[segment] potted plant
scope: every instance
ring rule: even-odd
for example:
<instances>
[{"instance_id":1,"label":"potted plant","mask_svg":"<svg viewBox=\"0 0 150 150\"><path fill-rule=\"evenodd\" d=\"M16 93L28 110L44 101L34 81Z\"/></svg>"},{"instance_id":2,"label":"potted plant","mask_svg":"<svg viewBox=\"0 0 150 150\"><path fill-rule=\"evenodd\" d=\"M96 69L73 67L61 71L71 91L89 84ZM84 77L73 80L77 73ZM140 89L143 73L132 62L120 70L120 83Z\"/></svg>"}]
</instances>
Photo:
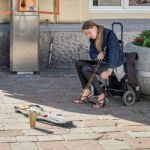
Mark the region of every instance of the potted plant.
<instances>
[{"instance_id":1,"label":"potted plant","mask_svg":"<svg viewBox=\"0 0 150 150\"><path fill-rule=\"evenodd\" d=\"M138 58L136 67L138 72L138 77L140 89L142 93L150 95L150 64L150 30L144 30L130 42L125 45L124 51L127 52L136 52L138 54Z\"/></svg>"},{"instance_id":2,"label":"potted plant","mask_svg":"<svg viewBox=\"0 0 150 150\"><path fill-rule=\"evenodd\" d=\"M150 48L150 30L146 30L144 31L143 31L140 35L136 37L132 43L139 46L148 47Z\"/></svg>"}]
</instances>

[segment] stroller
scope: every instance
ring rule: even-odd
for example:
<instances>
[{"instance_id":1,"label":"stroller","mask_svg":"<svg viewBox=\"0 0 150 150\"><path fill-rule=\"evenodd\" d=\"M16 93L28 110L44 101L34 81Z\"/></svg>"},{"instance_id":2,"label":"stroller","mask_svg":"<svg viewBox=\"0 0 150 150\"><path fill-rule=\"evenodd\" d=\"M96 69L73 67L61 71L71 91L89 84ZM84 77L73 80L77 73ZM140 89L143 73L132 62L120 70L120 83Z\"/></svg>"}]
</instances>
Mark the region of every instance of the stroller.
<instances>
[{"instance_id":1,"label":"stroller","mask_svg":"<svg viewBox=\"0 0 150 150\"><path fill-rule=\"evenodd\" d=\"M104 89L105 94L106 98L106 102L108 99L108 97L113 96L121 96L124 104L128 106L132 105L136 102L134 101L139 101L139 88L138 84L136 68L135 63L138 58L138 54L136 53L132 53L132 52L130 53L124 53L127 61L126 62L124 65L125 76L120 80L122 81L118 81L115 75L113 74L109 77L108 81L106 80L103 87ZM112 29L114 32L114 26L116 25L120 26L121 30L121 37L119 41L120 45L123 51L123 26L122 24L118 22L114 22L113 24L112 22Z\"/></svg>"}]
</instances>

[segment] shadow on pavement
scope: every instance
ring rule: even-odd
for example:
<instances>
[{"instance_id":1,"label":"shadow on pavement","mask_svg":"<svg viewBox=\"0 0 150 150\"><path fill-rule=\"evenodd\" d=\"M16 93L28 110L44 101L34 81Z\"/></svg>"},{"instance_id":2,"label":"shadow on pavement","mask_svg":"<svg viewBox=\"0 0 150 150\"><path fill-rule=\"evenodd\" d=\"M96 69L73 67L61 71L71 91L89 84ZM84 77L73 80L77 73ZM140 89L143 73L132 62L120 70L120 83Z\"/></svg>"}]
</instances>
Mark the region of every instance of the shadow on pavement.
<instances>
[{"instance_id":1,"label":"shadow on pavement","mask_svg":"<svg viewBox=\"0 0 150 150\"><path fill-rule=\"evenodd\" d=\"M37 128L34 128L34 130L40 131L47 134L53 134L54 132L44 129L40 128L35 127Z\"/></svg>"},{"instance_id":2,"label":"shadow on pavement","mask_svg":"<svg viewBox=\"0 0 150 150\"><path fill-rule=\"evenodd\" d=\"M119 118L136 122L148 125L150 124L150 119L149 115L150 109L150 97L145 96L140 98L140 102L136 102L133 106L124 106L122 101L120 97L115 97L111 98L109 104L108 102L103 109L98 111L93 109L91 103L83 104L74 104L73 101L80 96L81 88L80 83L76 75L58 75L53 74L29 75L24 76L18 75L12 75L8 73L0 72L0 96L1 100L5 103L17 104L22 103L34 103L48 107L49 107L49 111L60 113L64 116L71 117L66 112L72 113L83 114L98 115L98 116L102 115L106 115L115 117L116 119Z\"/></svg>"}]
</instances>

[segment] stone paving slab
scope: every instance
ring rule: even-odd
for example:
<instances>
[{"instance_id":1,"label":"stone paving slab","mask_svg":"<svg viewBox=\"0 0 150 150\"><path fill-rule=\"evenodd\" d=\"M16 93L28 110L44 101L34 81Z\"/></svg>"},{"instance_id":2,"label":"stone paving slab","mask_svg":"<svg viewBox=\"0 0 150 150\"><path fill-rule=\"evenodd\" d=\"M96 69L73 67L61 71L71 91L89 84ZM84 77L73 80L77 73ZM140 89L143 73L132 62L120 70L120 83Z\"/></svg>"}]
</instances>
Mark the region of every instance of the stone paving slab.
<instances>
[{"instance_id":1,"label":"stone paving slab","mask_svg":"<svg viewBox=\"0 0 150 150\"><path fill-rule=\"evenodd\" d=\"M38 140L38 141L42 142L42 141L46 142L47 141L63 141L64 139L62 136L58 135L45 135L41 136L37 136Z\"/></svg>"},{"instance_id":2,"label":"stone paving slab","mask_svg":"<svg viewBox=\"0 0 150 150\"><path fill-rule=\"evenodd\" d=\"M100 145L101 143L103 147L107 150L130 150L133 149L129 146L127 146L129 145L125 143L125 142L117 140L102 140L101 142L100 140Z\"/></svg>"},{"instance_id":3,"label":"stone paving slab","mask_svg":"<svg viewBox=\"0 0 150 150\"><path fill-rule=\"evenodd\" d=\"M110 126L112 127L93 127L92 130L97 133L102 133L113 132L117 132L121 131L118 127L114 127Z\"/></svg>"},{"instance_id":4,"label":"stone paving slab","mask_svg":"<svg viewBox=\"0 0 150 150\"><path fill-rule=\"evenodd\" d=\"M4 126L2 125L0 125L0 131L4 130Z\"/></svg>"},{"instance_id":5,"label":"stone paving slab","mask_svg":"<svg viewBox=\"0 0 150 150\"><path fill-rule=\"evenodd\" d=\"M67 141L71 140L69 141L83 140L92 140L96 139L94 140L101 138L102 136L102 134L96 133L89 133L91 134L85 133L81 133L77 134L69 134L63 135L63 139L64 137L65 141Z\"/></svg>"},{"instance_id":6,"label":"stone paving slab","mask_svg":"<svg viewBox=\"0 0 150 150\"><path fill-rule=\"evenodd\" d=\"M67 149L74 150L104 150L104 148L97 142L99 141L87 140L89 141L85 140L81 140L83 141L67 141L63 142Z\"/></svg>"},{"instance_id":7,"label":"stone paving slab","mask_svg":"<svg viewBox=\"0 0 150 150\"><path fill-rule=\"evenodd\" d=\"M51 142L39 142L38 145L42 150L49 150L47 149L52 150L67 150L66 146L62 143L64 142L58 141L55 141Z\"/></svg>"},{"instance_id":8,"label":"stone paving slab","mask_svg":"<svg viewBox=\"0 0 150 150\"><path fill-rule=\"evenodd\" d=\"M104 120L91 120L93 121L88 120L86 121L74 121L74 124L78 127L87 127L85 128L89 127L93 127L93 125L96 127L101 127L99 126L103 127L107 127L106 126L108 127L111 126L115 126L115 122L108 120L102 121Z\"/></svg>"},{"instance_id":9,"label":"stone paving slab","mask_svg":"<svg viewBox=\"0 0 150 150\"><path fill-rule=\"evenodd\" d=\"M40 130L32 129L28 129L30 130L25 130L21 131L23 132L25 136L30 136L37 135L35 136L40 135L46 135L50 133L41 132Z\"/></svg>"},{"instance_id":10,"label":"stone paving slab","mask_svg":"<svg viewBox=\"0 0 150 150\"><path fill-rule=\"evenodd\" d=\"M35 136L27 136L23 135L25 136L17 136L16 138L18 142L35 142L39 141L37 137Z\"/></svg>"},{"instance_id":11,"label":"stone paving slab","mask_svg":"<svg viewBox=\"0 0 150 150\"><path fill-rule=\"evenodd\" d=\"M133 138L147 138L145 137L150 138L150 132L134 132L128 131L128 135Z\"/></svg>"},{"instance_id":12,"label":"stone paving slab","mask_svg":"<svg viewBox=\"0 0 150 150\"><path fill-rule=\"evenodd\" d=\"M17 142L16 138L14 137L0 137L0 143L12 143Z\"/></svg>"},{"instance_id":13,"label":"stone paving slab","mask_svg":"<svg viewBox=\"0 0 150 150\"><path fill-rule=\"evenodd\" d=\"M135 139L127 139L128 143L130 143L131 147L133 147L135 149L140 150L138 149L143 150L149 150L150 148L150 138L137 138Z\"/></svg>"},{"instance_id":14,"label":"stone paving slab","mask_svg":"<svg viewBox=\"0 0 150 150\"><path fill-rule=\"evenodd\" d=\"M15 143L11 144L12 150L40 150L40 149L36 144L32 142L33 143L29 142L24 142L26 143Z\"/></svg>"},{"instance_id":15,"label":"stone paving slab","mask_svg":"<svg viewBox=\"0 0 150 150\"><path fill-rule=\"evenodd\" d=\"M0 143L0 146L1 150L12 150L10 146L10 144L6 144Z\"/></svg>"},{"instance_id":16,"label":"stone paving slab","mask_svg":"<svg viewBox=\"0 0 150 150\"><path fill-rule=\"evenodd\" d=\"M23 129L30 129L29 123L12 123L10 124L4 124L4 127L7 129L5 130L10 130Z\"/></svg>"},{"instance_id":17,"label":"stone paving slab","mask_svg":"<svg viewBox=\"0 0 150 150\"><path fill-rule=\"evenodd\" d=\"M16 130L6 130L0 131L0 136L3 137L11 137L22 136L23 135L23 131L18 129Z\"/></svg>"},{"instance_id":18,"label":"stone paving slab","mask_svg":"<svg viewBox=\"0 0 150 150\"><path fill-rule=\"evenodd\" d=\"M13 119L9 118L5 118L7 119L0 120L0 124L8 124L13 122L17 122L18 120L14 118Z\"/></svg>"}]
</instances>

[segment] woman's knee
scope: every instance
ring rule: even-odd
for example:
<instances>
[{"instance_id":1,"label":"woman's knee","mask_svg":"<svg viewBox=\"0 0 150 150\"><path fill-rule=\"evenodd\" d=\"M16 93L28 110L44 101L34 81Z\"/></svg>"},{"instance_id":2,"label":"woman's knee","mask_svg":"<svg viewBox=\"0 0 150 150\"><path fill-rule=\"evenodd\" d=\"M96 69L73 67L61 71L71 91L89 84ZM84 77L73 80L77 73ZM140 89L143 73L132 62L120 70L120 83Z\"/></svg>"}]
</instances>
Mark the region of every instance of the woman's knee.
<instances>
[{"instance_id":1,"label":"woman's knee","mask_svg":"<svg viewBox=\"0 0 150 150\"><path fill-rule=\"evenodd\" d=\"M81 60L76 60L75 65L77 67L81 66Z\"/></svg>"},{"instance_id":2,"label":"woman's knee","mask_svg":"<svg viewBox=\"0 0 150 150\"><path fill-rule=\"evenodd\" d=\"M89 66L83 66L81 70L81 73L85 76L87 76L92 73L92 68Z\"/></svg>"}]
</instances>

